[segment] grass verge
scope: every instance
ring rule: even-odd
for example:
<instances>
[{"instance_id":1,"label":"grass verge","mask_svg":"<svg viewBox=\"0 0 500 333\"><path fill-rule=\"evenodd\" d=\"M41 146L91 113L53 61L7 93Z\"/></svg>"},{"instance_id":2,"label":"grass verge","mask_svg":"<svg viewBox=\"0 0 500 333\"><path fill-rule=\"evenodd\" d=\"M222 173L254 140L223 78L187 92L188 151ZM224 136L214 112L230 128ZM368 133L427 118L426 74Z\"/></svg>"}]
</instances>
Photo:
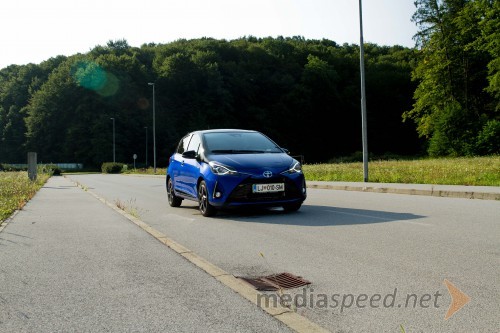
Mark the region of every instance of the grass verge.
<instances>
[{"instance_id":1,"label":"grass verge","mask_svg":"<svg viewBox=\"0 0 500 333\"><path fill-rule=\"evenodd\" d=\"M500 186L500 156L492 156L488 157L473 157L403 160L377 160L369 162L369 182L388 183L431 184L454 185ZM352 162L350 163L307 164L302 167L308 181L330 181L363 182L363 166L361 162ZM152 167L148 169L129 169L124 173L133 174L154 174ZM165 168L157 168L157 175L165 175Z\"/></svg>"},{"instance_id":2,"label":"grass verge","mask_svg":"<svg viewBox=\"0 0 500 333\"><path fill-rule=\"evenodd\" d=\"M459 185L492 186L500 186L500 156L493 156L489 157L457 158L428 159L397 161L369 161L369 181L383 183L403 183L426 184ZM363 182L363 163L339 163L337 164L312 164L303 166L306 179L312 181L330 181Z\"/></svg>"},{"instance_id":3,"label":"grass verge","mask_svg":"<svg viewBox=\"0 0 500 333\"><path fill-rule=\"evenodd\" d=\"M138 174L151 175L155 175L154 170L151 166L150 168L136 168L138 169L129 168L126 170L121 173L130 174ZM166 168L157 168L156 175L165 175L166 173Z\"/></svg>"},{"instance_id":4,"label":"grass verge","mask_svg":"<svg viewBox=\"0 0 500 333\"><path fill-rule=\"evenodd\" d=\"M18 171L16 172L0 172L0 223L9 217L14 211L22 208L35 194L43 185L51 175L50 173L39 173L36 182L31 182L28 177L28 173L24 171Z\"/></svg>"}]
</instances>

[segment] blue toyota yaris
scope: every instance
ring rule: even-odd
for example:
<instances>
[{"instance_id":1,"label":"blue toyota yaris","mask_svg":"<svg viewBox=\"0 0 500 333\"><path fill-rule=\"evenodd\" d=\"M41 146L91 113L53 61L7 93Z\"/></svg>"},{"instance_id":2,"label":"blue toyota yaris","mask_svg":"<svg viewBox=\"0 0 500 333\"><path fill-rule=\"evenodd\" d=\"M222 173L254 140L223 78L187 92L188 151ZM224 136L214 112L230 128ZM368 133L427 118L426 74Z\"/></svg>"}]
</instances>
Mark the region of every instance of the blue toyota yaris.
<instances>
[{"instance_id":1,"label":"blue toyota yaris","mask_svg":"<svg viewBox=\"0 0 500 333\"><path fill-rule=\"evenodd\" d=\"M224 208L246 206L283 207L285 211L295 211L299 209L306 198L306 186L301 164L296 160L288 155L287 151L279 146L265 135L256 131L226 129L198 131L190 133L181 139L176 151L170 158L166 176L166 187L170 206L179 207L184 199L198 201L199 209L203 216L211 216L215 214L218 208Z\"/></svg>"}]
</instances>

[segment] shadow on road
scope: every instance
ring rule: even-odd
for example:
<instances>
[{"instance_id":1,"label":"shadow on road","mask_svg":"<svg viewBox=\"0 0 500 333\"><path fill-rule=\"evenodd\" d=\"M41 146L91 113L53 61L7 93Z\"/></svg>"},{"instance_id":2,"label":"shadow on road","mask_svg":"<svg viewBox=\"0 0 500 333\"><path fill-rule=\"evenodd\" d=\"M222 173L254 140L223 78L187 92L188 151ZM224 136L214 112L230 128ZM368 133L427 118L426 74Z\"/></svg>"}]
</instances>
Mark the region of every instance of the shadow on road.
<instances>
[{"instance_id":1,"label":"shadow on road","mask_svg":"<svg viewBox=\"0 0 500 333\"><path fill-rule=\"evenodd\" d=\"M230 210L220 211L215 218L224 219L228 219L244 222L292 225L315 226L355 225L380 223L411 220L426 218L424 216L407 213L402 213L382 211L357 209L346 208L342 208L327 206L303 205L299 212L287 213L280 209L262 209L242 210Z\"/></svg>"}]
</instances>

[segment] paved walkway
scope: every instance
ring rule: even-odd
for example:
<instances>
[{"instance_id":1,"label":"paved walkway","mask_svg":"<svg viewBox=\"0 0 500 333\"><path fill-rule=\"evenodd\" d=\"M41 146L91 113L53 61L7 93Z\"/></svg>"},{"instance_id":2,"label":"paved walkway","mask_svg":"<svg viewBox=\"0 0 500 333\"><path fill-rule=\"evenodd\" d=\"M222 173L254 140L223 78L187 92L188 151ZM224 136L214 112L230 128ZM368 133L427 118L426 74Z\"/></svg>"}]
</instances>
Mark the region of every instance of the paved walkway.
<instances>
[{"instance_id":1,"label":"paved walkway","mask_svg":"<svg viewBox=\"0 0 500 333\"><path fill-rule=\"evenodd\" d=\"M367 192L386 193L434 196L477 199L500 200L500 187L496 186L470 186L448 185L416 184L384 183L342 182L308 181L307 186L311 188L338 190L363 191Z\"/></svg>"},{"instance_id":2,"label":"paved walkway","mask_svg":"<svg viewBox=\"0 0 500 333\"><path fill-rule=\"evenodd\" d=\"M0 332L290 332L283 324L221 284L129 221L63 177L52 177L30 202L10 221L0 233Z\"/></svg>"}]
</instances>

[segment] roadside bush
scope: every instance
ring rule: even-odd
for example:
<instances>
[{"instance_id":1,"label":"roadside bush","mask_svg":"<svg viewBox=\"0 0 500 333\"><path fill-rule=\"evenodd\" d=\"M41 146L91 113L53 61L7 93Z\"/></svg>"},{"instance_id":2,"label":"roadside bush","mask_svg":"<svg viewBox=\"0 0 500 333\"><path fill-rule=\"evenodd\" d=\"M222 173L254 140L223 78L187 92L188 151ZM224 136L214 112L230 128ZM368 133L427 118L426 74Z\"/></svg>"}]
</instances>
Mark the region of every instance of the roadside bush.
<instances>
[{"instance_id":1,"label":"roadside bush","mask_svg":"<svg viewBox=\"0 0 500 333\"><path fill-rule=\"evenodd\" d=\"M121 173L123 169L124 165L123 163L108 162L104 162L106 163L103 163L101 169L102 173L115 174Z\"/></svg>"},{"instance_id":2,"label":"roadside bush","mask_svg":"<svg viewBox=\"0 0 500 333\"><path fill-rule=\"evenodd\" d=\"M54 176L60 176L62 172L62 170L57 166L53 164L49 164L44 166L44 172L50 174Z\"/></svg>"},{"instance_id":3,"label":"roadside bush","mask_svg":"<svg viewBox=\"0 0 500 333\"><path fill-rule=\"evenodd\" d=\"M500 121L496 120L489 120L483 128L479 135L477 139L477 154L500 154Z\"/></svg>"},{"instance_id":4,"label":"roadside bush","mask_svg":"<svg viewBox=\"0 0 500 333\"><path fill-rule=\"evenodd\" d=\"M27 169L26 167L22 168L23 167L17 167L7 164L0 164L0 171L27 171Z\"/></svg>"}]
</instances>

